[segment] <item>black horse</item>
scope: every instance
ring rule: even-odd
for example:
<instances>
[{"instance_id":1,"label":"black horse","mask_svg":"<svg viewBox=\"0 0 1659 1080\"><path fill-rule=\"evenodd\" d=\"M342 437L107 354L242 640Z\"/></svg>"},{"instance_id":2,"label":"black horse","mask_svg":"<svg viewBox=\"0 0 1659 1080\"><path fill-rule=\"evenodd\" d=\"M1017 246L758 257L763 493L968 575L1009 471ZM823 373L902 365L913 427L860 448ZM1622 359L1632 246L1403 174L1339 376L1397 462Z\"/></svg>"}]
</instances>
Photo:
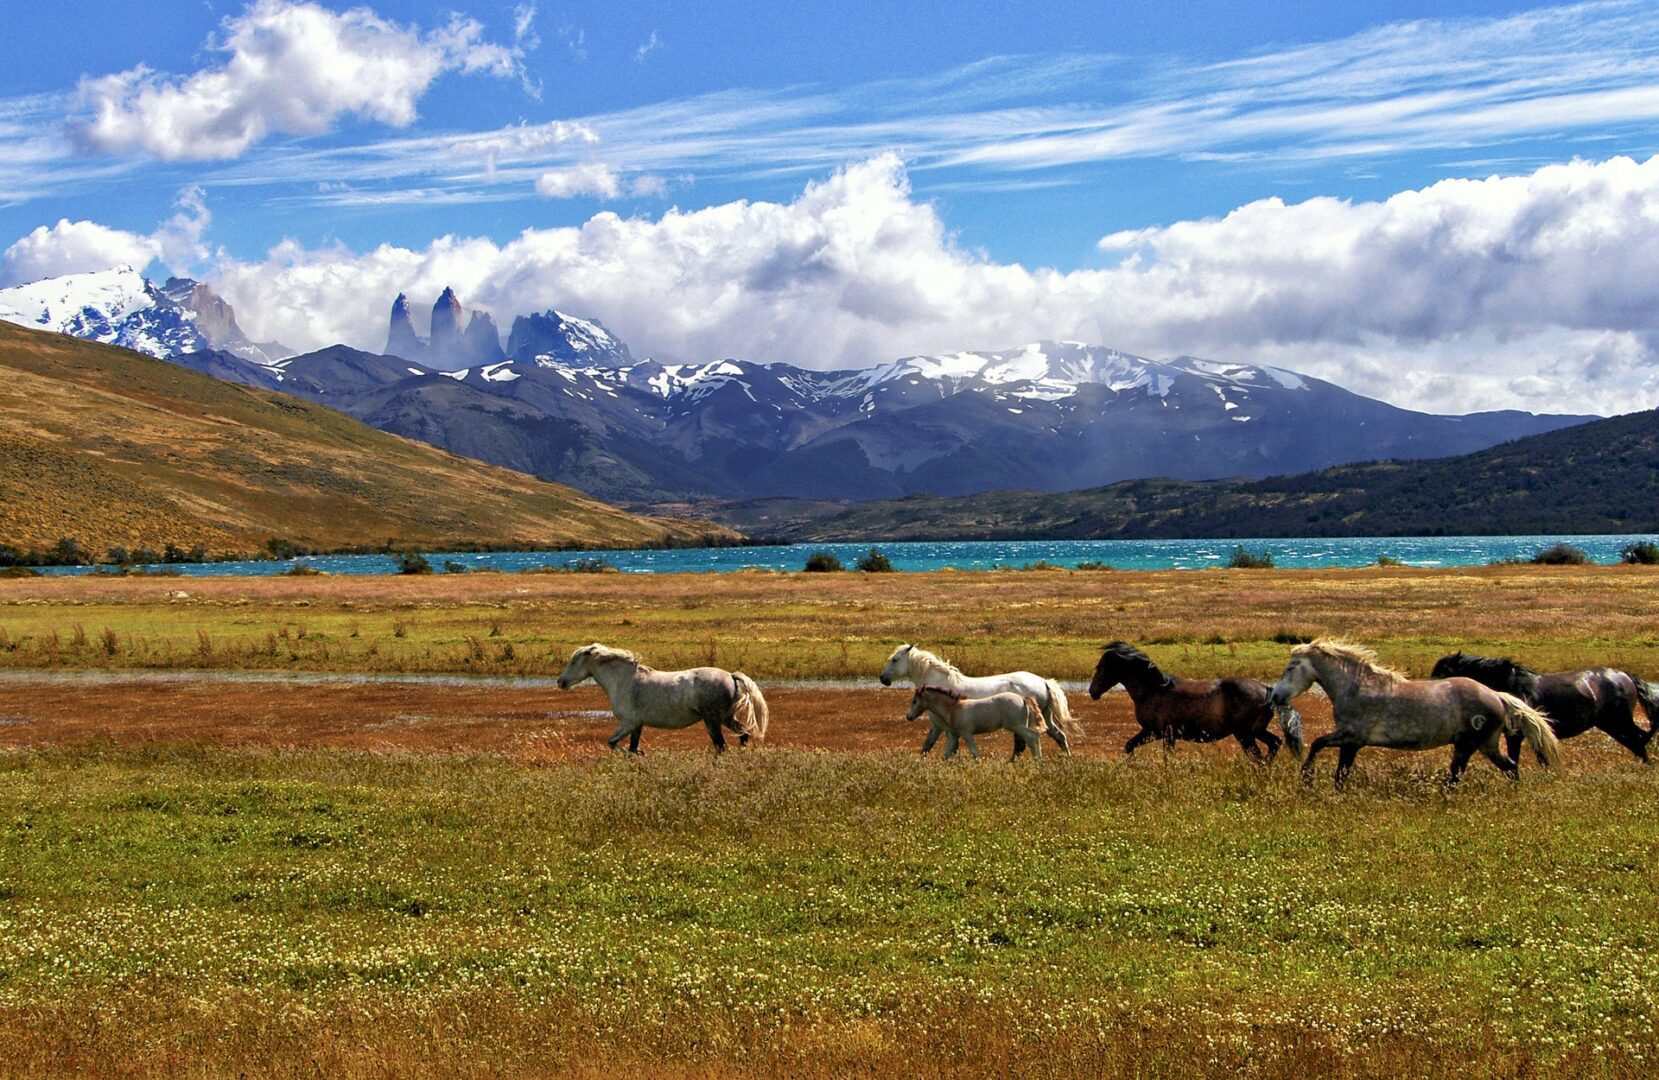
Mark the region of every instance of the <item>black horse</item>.
<instances>
[{"instance_id":1,"label":"black horse","mask_svg":"<svg viewBox=\"0 0 1659 1080\"><path fill-rule=\"evenodd\" d=\"M1162 672L1144 652L1120 640L1106 645L1089 687L1090 697L1097 700L1120 682L1130 694L1141 729L1125 746L1126 756L1149 739L1162 738L1170 749L1178 739L1209 742L1232 736L1253 759L1264 760L1258 742L1267 747L1265 761L1271 761L1282 743L1267 727L1275 713L1268 686L1249 678L1198 680L1179 679ZM1302 750L1299 714L1287 707L1280 716L1291 751L1299 756Z\"/></svg>"},{"instance_id":2,"label":"black horse","mask_svg":"<svg viewBox=\"0 0 1659 1080\"><path fill-rule=\"evenodd\" d=\"M1648 761L1648 745L1659 722L1659 687L1611 667L1543 674L1507 658L1489 658L1456 652L1441 658L1432 669L1431 678L1467 677L1500 692L1511 693L1546 714L1557 739L1571 738L1598 727L1642 761ZM1507 733L1506 742L1509 758L1518 761L1519 733ZM1648 719L1649 730L1644 731L1635 723L1634 712L1639 701Z\"/></svg>"}]
</instances>

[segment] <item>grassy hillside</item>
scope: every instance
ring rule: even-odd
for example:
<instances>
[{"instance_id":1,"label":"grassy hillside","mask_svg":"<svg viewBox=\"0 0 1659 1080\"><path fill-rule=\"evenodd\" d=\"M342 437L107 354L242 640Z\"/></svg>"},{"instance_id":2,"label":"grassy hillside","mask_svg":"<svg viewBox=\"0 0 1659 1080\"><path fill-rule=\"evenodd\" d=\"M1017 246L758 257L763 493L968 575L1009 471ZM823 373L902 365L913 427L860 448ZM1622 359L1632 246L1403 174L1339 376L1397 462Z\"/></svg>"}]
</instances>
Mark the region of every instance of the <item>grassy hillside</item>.
<instances>
[{"instance_id":1,"label":"grassy hillside","mask_svg":"<svg viewBox=\"0 0 1659 1080\"><path fill-rule=\"evenodd\" d=\"M284 395L234 385L121 349L0 323L0 544L45 548L66 536L99 553L110 547L206 546L212 553L256 551L274 537L321 549L397 544L438 548L454 545L539 546L624 546L730 540L735 534L700 522L646 519L594 501L571 489L477 462L376 431L336 411Z\"/></svg>"},{"instance_id":2,"label":"grassy hillside","mask_svg":"<svg viewBox=\"0 0 1659 1080\"><path fill-rule=\"evenodd\" d=\"M758 503L721 509L721 518L740 527L797 540L901 540L986 538L1127 539L1144 538L1651 532L1659 530L1659 413L1649 410L1521 439L1471 455L1422 461L1366 463L1265 480L1196 482L1145 479L1070 493L995 492L956 498L921 496L856 505Z\"/></svg>"}]
</instances>

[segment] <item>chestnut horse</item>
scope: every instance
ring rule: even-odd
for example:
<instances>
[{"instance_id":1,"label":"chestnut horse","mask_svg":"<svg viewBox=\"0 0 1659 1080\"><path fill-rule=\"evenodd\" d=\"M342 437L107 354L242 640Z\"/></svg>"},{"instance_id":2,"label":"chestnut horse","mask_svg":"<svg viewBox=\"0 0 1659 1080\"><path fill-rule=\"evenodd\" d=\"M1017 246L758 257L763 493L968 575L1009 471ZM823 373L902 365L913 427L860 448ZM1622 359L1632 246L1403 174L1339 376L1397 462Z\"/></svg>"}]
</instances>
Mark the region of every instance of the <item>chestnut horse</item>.
<instances>
[{"instance_id":1,"label":"chestnut horse","mask_svg":"<svg viewBox=\"0 0 1659 1080\"><path fill-rule=\"evenodd\" d=\"M1126 756L1150 739L1162 738L1169 749L1180 739L1207 743L1232 736L1254 760L1271 762L1282 741L1267 728L1276 713L1267 685L1247 677L1212 680L1180 680L1164 672L1141 650L1118 640L1105 647L1087 692L1097 700L1120 682L1130 695L1141 730L1125 744ZM1287 706L1277 712L1291 751L1299 756L1302 748L1299 713ZM1267 746L1265 759L1257 742Z\"/></svg>"}]
</instances>

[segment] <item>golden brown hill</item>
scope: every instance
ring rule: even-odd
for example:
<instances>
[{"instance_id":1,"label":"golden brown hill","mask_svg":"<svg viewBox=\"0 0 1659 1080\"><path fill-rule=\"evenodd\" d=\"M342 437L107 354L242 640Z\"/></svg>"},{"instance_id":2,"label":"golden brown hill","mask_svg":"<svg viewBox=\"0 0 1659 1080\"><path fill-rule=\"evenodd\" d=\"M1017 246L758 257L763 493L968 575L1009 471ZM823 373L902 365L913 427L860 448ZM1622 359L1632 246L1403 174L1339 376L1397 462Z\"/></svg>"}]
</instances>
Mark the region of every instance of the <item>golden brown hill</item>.
<instances>
[{"instance_id":1,"label":"golden brown hill","mask_svg":"<svg viewBox=\"0 0 1659 1080\"><path fill-rule=\"evenodd\" d=\"M716 525L640 517L603 504L567 487L457 456L370 428L342 413L289 396L228 383L123 349L0 323L0 545L45 548L68 536L90 549L205 545L214 554L258 551L273 537L323 550L396 544L433 549L482 545L497 547L620 547L731 541L737 534Z\"/></svg>"}]
</instances>

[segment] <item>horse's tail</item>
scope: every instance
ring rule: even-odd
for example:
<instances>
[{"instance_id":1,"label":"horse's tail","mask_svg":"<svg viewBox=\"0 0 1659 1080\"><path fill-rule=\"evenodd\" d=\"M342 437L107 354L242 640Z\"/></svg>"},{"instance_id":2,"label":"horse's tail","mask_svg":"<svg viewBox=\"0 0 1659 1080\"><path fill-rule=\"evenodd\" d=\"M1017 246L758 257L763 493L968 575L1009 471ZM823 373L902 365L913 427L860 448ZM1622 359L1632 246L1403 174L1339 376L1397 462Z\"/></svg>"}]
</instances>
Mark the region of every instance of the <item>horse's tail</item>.
<instances>
[{"instance_id":1,"label":"horse's tail","mask_svg":"<svg viewBox=\"0 0 1659 1080\"><path fill-rule=\"evenodd\" d=\"M1026 713L1027 723L1037 734L1045 734L1048 729L1048 723L1043 714L1041 706L1037 699L1029 695L1023 697Z\"/></svg>"},{"instance_id":2,"label":"horse's tail","mask_svg":"<svg viewBox=\"0 0 1659 1080\"><path fill-rule=\"evenodd\" d=\"M1055 680L1044 680L1050 703L1049 722L1070 737L1080 737L1083 733L1082 725L1071 715L1065 694Z\"/></svg>"},{"instance_id":3,"label":"horse's tail","mask_svg":"<svg viewBox=\"0 0 1659 1080\"><path fill-rule=\"evenodd\" d=\"M1631 680L1635 688L1636 693L1649 722L1649 730L1647 734L1647 741L1651 742L1659 730L1659 684L1647 682L1632 675Z\"/></svg>"},{"instance_id":4,"label":"horse's tail","mask_svg":"<svg viewBox=\"0 0 1659 1080\"><path fill-rule=\"evenodd\" d=\"M1559 764L1559 743L1546 716L1517 697L1506 693L1497 692L1506 710L1505 726L1509 730L1522 732L1533 749L1543 763L1551 767Z\"/></svg>"},{"instance_id":5,"label":"horse's tail","mask_svg":"<svg viewBox=\"0 0 1659 1080\"><path fill-rule=\"evenodd\" d=\"M757 684L748 676L740 672L732 672L732 677L739 693L733 708L733 721L741 732L762 741L766 738L769 716L768 706Z\"/></svg>"},{"instance_id":6,"label":"horse's tail","mask_svg":"<svg viewBox=\"0 0 1659 1080\"><path fill-rule=\"evenodd\" d=\"M1283 731L1286 745L1298 759L1302 758L1304 750L1300 713L1288 703L1274 709L1275 713Z\"/></svg>"}]
</instances>

